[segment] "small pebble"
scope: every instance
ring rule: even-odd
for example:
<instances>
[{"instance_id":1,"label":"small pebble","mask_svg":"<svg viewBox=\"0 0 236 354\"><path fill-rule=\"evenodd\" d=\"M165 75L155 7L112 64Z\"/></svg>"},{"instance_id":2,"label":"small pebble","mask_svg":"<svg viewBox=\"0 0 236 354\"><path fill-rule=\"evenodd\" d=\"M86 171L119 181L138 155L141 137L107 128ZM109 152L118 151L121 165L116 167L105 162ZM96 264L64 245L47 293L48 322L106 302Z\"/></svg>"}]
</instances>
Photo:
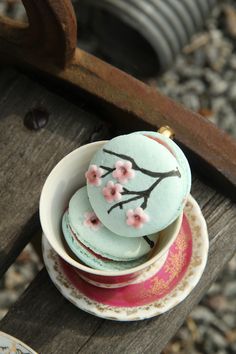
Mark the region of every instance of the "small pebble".
<instances>
[{"instance_id":1,"label":"small pebble","mask_svg":"<svg viewBox=\"0 0 236 354\"><path fill-rule=\"evenodd\" d=\"M229 92L228 96L231 101L234 101L231 103L236 103L236 82L233 82L230 87L229 90Z\"/></svg>"},{"instance_id":2,"label":"small pebble","mask_svg":"<svg viewBox=\"0 0 236 354\"><path fill-rule=\"evenodd\" d=\"M212 328L209 328L207 335L211 337L214 341L214 343L217 347L222 348L226 347L227 345L227 343L225 337L217 331Z\"/></svg>"},{"instance_id":3,"label":"small pebble","mask_svg":"<svg viewBox=\"0 0 236 354\"><path fill-rule=\"evenodd\" d=\"M17 297L18 297L16 292L12 292L11 290L6 290L0 293L0 300L1 308L8 308L12 303L16 301Z\"/></svg>"},{"instance_id":4,"label":"small pebble","mask_svg":"<svg viewBox=\"0 0 236 354\"><path fill-rule=\"evenodd\" d=\"M214 323L216 321L216 317L215 316L211 310L204 306L199 305L198 307L194 309L191 313L191 316L194 320L204 322L210 322Z\"/></svg>"},{"instance_id":5,"label":"small pebble","mask_svg":"<svg viewBox=\"0 0 236 354\"><path fill-rule=\"evenodd\" d=\"M188 94L183 95L182 100L183 104L190 109L194 111L198 111L200 108L200 104L199 99L197 95L190 93L186 93Z\"/></svg>"},{"instance_id":6,"label":"small pebble","mask_svg":"<svg viewBox=\"0 0 236 354\"><path fill-rule=\"evenodd\" d=\"M10 290L14 290L17 289L22 286L22 283L24 283L24 278L23 278L21 273L17 272L16 272L14 268L10 268L8 272L9 272L7 278L6 276L5 284L6 288Z\"/></svg>"},{"instance_id":7,"label":"small pebble","mask_svg":"<svg viewBox=\"0 0 236 354\"><path fill-rule=\"evenodd\" d=\"M222 319L226 324L229 328L234 328L236 325L236 313L234 313L231 311L227 312L229 313L223 314Z\"/></svg>"},{"instance_id":8,"label":"small pebble","mask_svg":"<svg viewBox=\"0 0 236 354\"><path fill-rule=\"evenodd\" d=\"M215 295L217 296L212 296L208 299L207 303L214 311L218 312L225 311L228 307L228 303L226 297L222 295Z\"/></svg>"},{"instance_id":9,"label":"small pebble","mask_svg":"<svg viewBox=\"0 0 236 354\"><path fill-rule=\"evenodd\" d=\"M232 69L235 70L236 70L236 54L233 54L229 60L229 64Z\"/></svg>"},{"instance_id":10,"label":"small pebble","mask_svg":"<svg viewBox=\"0 0 236 354\"><path fill-rule=\"evenodd\" d=\"M197 94L198 95L202 94L205 90L205 85L202 80L196 79L194 79L186 83L185 87L187 91L190 91Z\"/></svg>"},{"instance_id":11,"label":"small pebble","mask_svg":"<svg viewBox=\"0 0 236 354\"><path fill-rule=\"evenodd\" d=\"M7 308L4 309L0 308L0 319L1 319L7 314L8 310Z\"/></svg>"},{"instance_id":12,"label":"small pebble","mask_svg":"<svg viewBox=\"0 0 236 354\"><path fill-rule=\"evenodd\" d=\"M227 283L224 291L225 295L229 297L235 297L236 295L236 281L231 281Z\"/></svg>"},{"instance_id":13,"label":"small pebble","mask_svg":"<svg viewBox=\"0 0 236 354\"><path fill-rule=\"evenodd\" d=\"M221 95L225 93L228 87L228 83L226 81L222 80L215 80L215 81L211 83L210 87L210 91L213 96L217 96Z\"/></svg>"}]
</instances>

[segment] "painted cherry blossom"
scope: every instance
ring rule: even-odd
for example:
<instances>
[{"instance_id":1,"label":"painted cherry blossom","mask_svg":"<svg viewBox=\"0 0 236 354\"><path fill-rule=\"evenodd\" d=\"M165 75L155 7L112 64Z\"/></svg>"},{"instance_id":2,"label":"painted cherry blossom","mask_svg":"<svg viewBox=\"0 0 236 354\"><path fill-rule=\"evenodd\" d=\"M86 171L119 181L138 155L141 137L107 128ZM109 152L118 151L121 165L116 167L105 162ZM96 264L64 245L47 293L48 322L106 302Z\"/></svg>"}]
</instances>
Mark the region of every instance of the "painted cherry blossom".
<instances>
[{"instance_id":1,"label":"painted cherry blossom","mask_svg":"<svg viewBox=\"0 0 236 354\"><path fill-rule=\"evenodd\" d=\"M85 174L85 176L87 180L88 183L95 186L100 186L101 184L101 177L103 173L103 169L99 167L96 165L91 165L88 170Z\"/></svg>"},{"instance_id":2,"label":"painted cherry blossom","mask_svg":"<svg viewBox=\"0 0 236 354\"><path fill-rule=\"evenodd\" d=\"M179 170L178 166L174 169L169 171L163 172L149 170L145 168L140 167L132 156L127 155L118 153L114 151L103 148L103 152L107 154L120 159L116 163L111 166L105 166L101 165L100 167L106 171L101 177L104 178L111 174L114 179L123 184L128 182L128 180L134 178L136 171L150 177L155 179L151 185L147 189L146 187L142 190L133 190L123 187L123 191L119 193L122 195L122 200L115 203L106 211L109 214L114 210L118 208L123 209L125 205L131 203L132 201L136 201L140 200L141 204L140 207L142 211L146 209L148 205L149 199L153 191L158 187L161 182L167 178L174 177L181 178L181 174ZM147 221L148 216L146 214L142 215L139 215L140 209L135 220L139 220L142 222L137 223L133 221L135 211L131 210L130 216L127 220L127 224L136 224L135 228L139 224L143 225L143 223ZM141 175L137 177L142 178Z\"/></svg>"},{"instance_id":3,"label":"painted cherry blossom","mask_svg":"<svg viewBox=\"0 0 236 354\"><path fill-rule=\"evenodd\" d=\"M126 214L127 218L126 221L127 225L131 226L137 229L139 229L143 227L143 223L144 224L148 222L150 218L149 217L144 211L141 207L137 207L135 210L129 209Z\"/></svg>"},{"instance_id":4,"label":"painted cherry blossom","mask_svg":"<svg viewBox=\"0 0 236 354\"><path fill-rule=\"evenodd\" d=\"M112 203L113 201L117 201L121 200L122 196L121 193L123 192L123 188L121 184L117 183L115 184L111 181L109 181L105 187L103 189L103 195L107 202Z\"/></svg>"},{"instance_id":5,"label":"painted cherry blossom","mask_svg":"<svg viewBox=\"0 0 236 354\"><path fill-rule=\"evenodd\" d=\"M94 231L97 231L102 225L101 221L98 218L94 212L88 212L84 214L85 219L84 220L83 225L90 228Z\"/></svg>"},{"instance_id":6,"label":"painted cherry blossom","mask_svg":"<svg viewBox=\"0 0 236 354\"><path fill-rule=\"evenodd\" d=\"M128 181L129 180L134 178L135 176L135 172L132 168L132 163L129 161L119 161L121 160L117 161L115 165L115 169L111 175L121 183L127 183Z\"/></svg>"}]
</instances>

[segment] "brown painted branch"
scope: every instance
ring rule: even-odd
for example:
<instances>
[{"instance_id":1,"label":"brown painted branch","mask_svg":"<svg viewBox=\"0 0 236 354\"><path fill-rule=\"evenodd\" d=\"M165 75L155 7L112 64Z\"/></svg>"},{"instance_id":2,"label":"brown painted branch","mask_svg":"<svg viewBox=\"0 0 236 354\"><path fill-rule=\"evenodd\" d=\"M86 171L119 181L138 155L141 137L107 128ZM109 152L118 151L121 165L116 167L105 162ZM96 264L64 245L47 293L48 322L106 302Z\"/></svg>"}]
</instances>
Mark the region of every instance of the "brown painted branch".
<instances>
[{"instance_id":1,"label":"brown painted branch","mask_svg":"<svg viewBox=\"0 0 236 354\"><path fill-rule=\"evenodd\" d=\"M124 209L123 208L124 205L136 200L142 199L143 197L143 202L140 207L144 209L146 209L148 200L152 192L163 179L170 177L175 177L173 176L181 177L179 170L177 169L176 171L172 171L165 173L152 184L148 189L141 191L129 191L128 189L124 188L122 193L120 194L125 195L135 195L135 197L119 202L115 204L108 210L108 214L113 210L116 208Z\"/></svg>"},{"instance_id":2,"label":"brown painted branch","mask_svg":"<svg viewBox=\"0 0 236 354\"><path fill-rule=\"evenodd\" d=\"M115 168L111 168L104 166L100 166L101 168L107 171L107 173L105 173L105 174L100 177L103 178L110 174L111 173L115 170Z\"/></svg>"},{"instance_id":3,"label":"brown painted branch","mask_svg":"<svg viewBox=\"0 0 236 354\"><path fill-rule=\"evenodd\" d=\"M123 209L123 206L126 204L139 199L144 198L144 196L140 195L138 195L134 197L122 202L117 203L110 208L107 212L108 212L109 215L110 213L113 209L118 208Z\"/></svg>"},{"instance_id":4,"label":"brown painted branch","mask_svg":"<svg viewBox=\"0 0 236 354\"><path fill-rule=\"evenodd\" d=\"M130 161L132 164L132 169L139 171L151 177L157 178L162 177L168 177L170 173L172 173L172 171L170 172L154 172L146 169L139 166L138 165L133 158L129 156L124 154L120 154L106 149L103 149L104 152L118 157L124 160ZM114 170L108 167L101 166L101 168L106 169L110 169L110 172Z\"/></svg>"},{"instance_id":5,"label":"brown painted branch","mask_svg":"<svg viewBox=\"0 0 236 354\"><path fill-rule=\"evenodd\" d=\"M152 248L154 247L154 242L149 239L148 236L143 236L143 239L147 242L151 249Z\"/></svg>"}]
</instances>

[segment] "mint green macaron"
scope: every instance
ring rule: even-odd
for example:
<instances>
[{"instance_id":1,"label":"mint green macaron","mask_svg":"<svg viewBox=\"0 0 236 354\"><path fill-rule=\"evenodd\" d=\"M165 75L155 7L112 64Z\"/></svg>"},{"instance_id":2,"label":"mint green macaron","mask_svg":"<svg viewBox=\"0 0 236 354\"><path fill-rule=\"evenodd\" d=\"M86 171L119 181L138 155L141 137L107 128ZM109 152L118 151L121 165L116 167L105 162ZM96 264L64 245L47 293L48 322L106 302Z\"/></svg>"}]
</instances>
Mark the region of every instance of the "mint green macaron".
<instances>
[{"instance_id":1,"label":"mint green macaron","mask_svg":"<svg viewBox=\"0 0 236 354\"><path fill-rule=\"evenodd\" d=\"M145 255L136 259L128 261L117 261L107 258L103 257L99 254L95 253L91 248L85 246L81 241L80 235L73 229L70 223L69 218L69 214L67 210L63 215L62 224L62 229L66 243L70 249L76 256L81 262L94 269L109 271L130 269L140 265L147 261L149 258L149 254L145 254Z\"/></svg>"},{"instance_id":2,"label":"mint green macaron","mask_svg":"<svg viewBox=\"0 0 236 354\"><path fill-rule=\"evenodd\" d=\"M113 233L103 225L97 217L92 208L88 198L86 186L77 191L70 200L68 210L68 218L70 226L82 243L96 253L107 258L118 261L130 261L141 257L150 252L151 248L155 246L158 238L157 234L149 236L145 238L126 238Z\"/></svg>"},{"instance_id":3,"label":"mint green macaron","mask_svg":"<svg viewBox=\"0 0 236 354\"><path fill-rule=\"evenodd\" d=\"M129 238L134 238L157 233L168 226L179 216L183 209L184 205L183 201L189 188L189 181L186 181L186 174L183 168L180 164L180 160L168 149L161 143L147 137L142 134L133 133L116 137L105 144L95 155L92 159L86 175L88 196L93 210L99 219L105 227L115 234Z\"/></svg>"}]
</instances>

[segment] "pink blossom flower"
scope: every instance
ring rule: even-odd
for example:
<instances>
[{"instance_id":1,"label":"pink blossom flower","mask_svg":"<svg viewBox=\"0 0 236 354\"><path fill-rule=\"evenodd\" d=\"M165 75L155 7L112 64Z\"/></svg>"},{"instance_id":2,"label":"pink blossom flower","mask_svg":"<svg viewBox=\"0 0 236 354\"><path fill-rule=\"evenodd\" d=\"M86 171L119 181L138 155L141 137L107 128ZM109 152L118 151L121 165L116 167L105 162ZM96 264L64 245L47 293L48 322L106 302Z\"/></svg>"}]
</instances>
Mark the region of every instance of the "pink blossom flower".
<instances>
[{"instance_id":1,"label":"pink blossom flower","mask_svg":"<svg viewBox=\"0 0 236 354\"><path fill-rule=\"evenodd\" d=\"M102 224L100 220L98 218L94 212L88 212L84 214L85 219L84 220L84 226L88 227L95 231L96 231L100 228Z\"/></svg>"},{"instance_id":2,"label":"pink blossom flower","mask_svg":"<svg viewBox=\"0 0 236 354\"><path fill-rule=\"evenodd\" d=\"M111 175L121 183L127 183L128 181L129 180L134 178L135 176L135 172L132 168L132 163L129 161L117 161L115 165L115 169L116 168Z\"/></svg>"},{"instance_id":3,"label":"pink blossom flower","mask_svg":"<svg viewBox=\"0 0 236 354\"><path fill-rule=\"evenodd\" d=\"M138 207L134 210L128 210L126 214L127 218L126 221L127 225L131 226L138 229L143 227L143 224L148 222L150 218L149 217L144 211L141 207Z\"/></svg>"},{"instance_id":4,"label":"pink blossom flower","mask_svg":"<svg viewBox=\"0 0 236 354\"><path fill-rule=\"evenodd\" d=\"M118 201L121 200L122 196L121 193L123 190L123 188L121 184L117 183L115 184L111 181L109 181L105 187L103 189L103 195L108 202L110 203L114 201Z\"/></svg>"},{"instance_id":5,"label":"pink blossom flower","mask_svg":"<svg viewBox=\"0 0 236 354\"><path fill-rule=\"evenodd\" d=\"M91 165L88 170L85 174L85 178L86 177L88 183L95 186L100 186L101 182L101 177L103 173L103 169L102 169L96 165Z\"/></svg>"}]
</instances>

